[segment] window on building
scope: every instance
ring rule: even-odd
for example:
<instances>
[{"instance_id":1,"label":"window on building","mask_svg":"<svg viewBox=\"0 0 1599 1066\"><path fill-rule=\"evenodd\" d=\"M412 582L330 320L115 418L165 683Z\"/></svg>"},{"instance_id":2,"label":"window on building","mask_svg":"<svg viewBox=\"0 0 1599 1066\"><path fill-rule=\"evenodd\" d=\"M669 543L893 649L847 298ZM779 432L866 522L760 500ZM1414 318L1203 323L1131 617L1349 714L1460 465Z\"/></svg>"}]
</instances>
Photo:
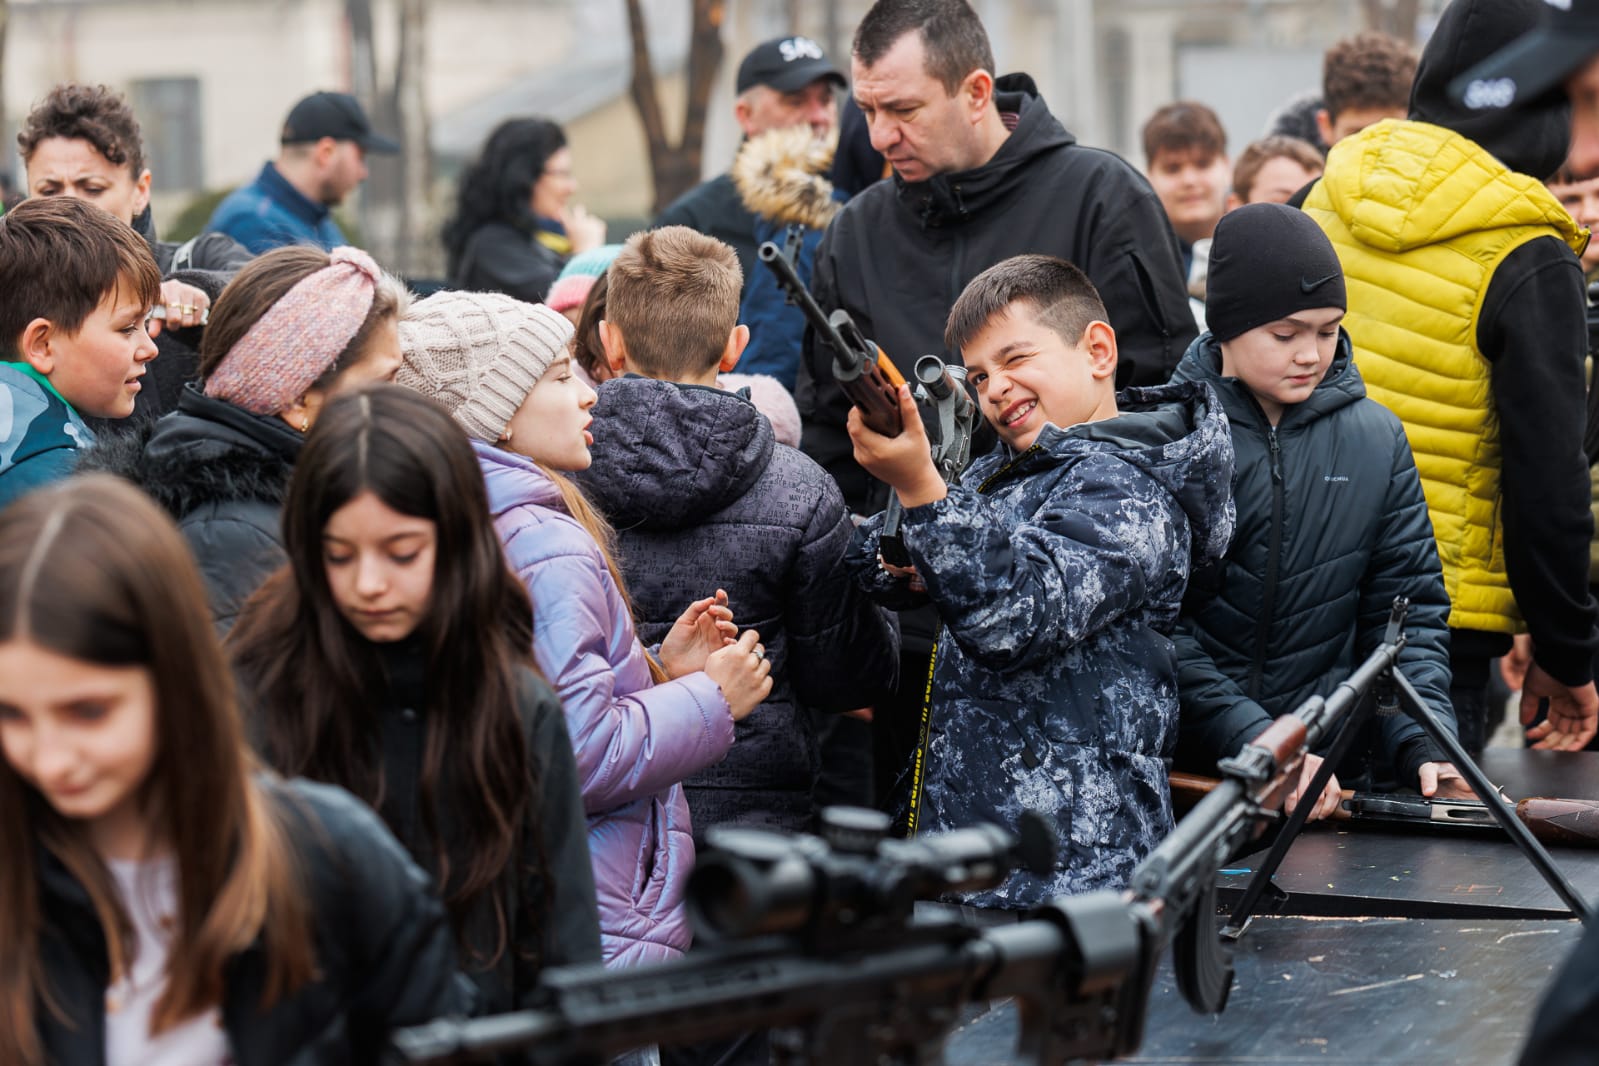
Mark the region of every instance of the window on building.
<instances>
[{"instance_id":1,"label":"window on building","mask_svg":"<svg viewBox=\"0 0 1599 1066\"><path fill-rule=\"evenodd\" d=\"M203 131L200 80L180 77L135 80L131 85L130 101L141 126L147 163L153 175L156 186L165 191L197 191L204 188Z\"/></svg>"}]
</instances>

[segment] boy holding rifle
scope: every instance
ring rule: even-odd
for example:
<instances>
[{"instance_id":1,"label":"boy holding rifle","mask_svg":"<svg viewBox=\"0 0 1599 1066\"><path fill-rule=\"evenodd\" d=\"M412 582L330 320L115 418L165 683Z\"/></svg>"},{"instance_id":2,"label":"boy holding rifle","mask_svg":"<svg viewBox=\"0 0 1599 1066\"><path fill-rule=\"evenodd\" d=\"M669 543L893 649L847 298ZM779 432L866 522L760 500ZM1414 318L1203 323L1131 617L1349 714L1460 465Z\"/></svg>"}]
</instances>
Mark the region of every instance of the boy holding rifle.
<instances>
[{"instance_id":1,"label":"boy holding rifle","mask_svg":"<svg viewBox=\"0 0 1599 1066\"><path fill-rule=\"evenodd\" d=\"M1253 204L1228 213L1217 227L1211 250L1207 314L1210 331L1193 342L1173 378L1213 387L1227 414L1236 457L1237 532L1220 568L1195 580L1178 633L1182 711L1179 766L1209 772L1217 759L1234 754L1278 717L1313 695L1325 695L1381 642L1393 598L1406 595L1410 603L1400 667L1447 729L1456 728L1449 694L1448 603L1432 529L1411 449L1398 418L1367 396L1341 323L1347 307L1343 271L1329 239L1309 216L1283 204ZM1445 799L1472 795L1464 780L1408 716L1378 717L1377 766L1368 769L1360 746L1339 770L1391 779ZM1335 775L1315 802L1312 820L1336 811L1341 784ZM1322 760L1307 754L1299 786L1286 799L1291 811Z\"/></svg>"},{"instance_id":2,"label":"boy holding rifle","mask_svg":"<svg viewBox=\"0 0 1599 1066\"><path fill-rule=\"evenodd\" d=\"M990 267L969 284L951 310L944 341L961 354L984 416L1000 437L1001 447L974 462L959 484L947 485L938 472L908 386L896 394L902 431L886 436L852 408L848 425L858 463L894 490L904 508L900 533L921 592L907 568L884 566L877 551L882 514L862 525L850 555L858 580L891 607L929 601L941 619L909 795L909 828L923 832L987 822L1016 830L1022 810L1036 810L1053 819L1060 849L1056 868L1047 874L1015 871L998 887L962 896L956 902L1009 911L1025 910L1058 894L1124 887L1131 870L1172 827L1164 761L1176 743L1176 661L1170 637L1191 570L1219 561L1232 532L1231 447L1219 407L1209 387L1195 383L1114 393L1118 343L1096 291L1082 271L1058 258L1026 254Z\"/></svg>"}]
</instances>

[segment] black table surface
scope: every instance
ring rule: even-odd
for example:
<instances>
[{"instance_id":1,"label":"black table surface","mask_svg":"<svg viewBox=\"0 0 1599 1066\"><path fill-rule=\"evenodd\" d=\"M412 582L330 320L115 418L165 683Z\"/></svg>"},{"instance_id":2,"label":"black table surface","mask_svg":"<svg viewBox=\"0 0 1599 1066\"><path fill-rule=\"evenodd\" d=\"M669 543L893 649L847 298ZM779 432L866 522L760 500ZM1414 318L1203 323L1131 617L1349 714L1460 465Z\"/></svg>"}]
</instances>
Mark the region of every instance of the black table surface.
<instances>
[{"instance_id":1,"label":"black table surface","mask_svg":"<svg viewBox=\"0 0 1599 1066\"><path fill-rule=\"evenodd\" d=\"M1576 921L1430 920L1423 919L1268 917L1255 920L1235 952L1236 979L1227 1008L1216 1016L1195 1015L1178 994L1168 954L1157 975L1142 1047L1128 1062L1174 1064L1363 1064L1388 1063L1489 1065L1514 1062L1544 987L1582 932ZM1015 1061L1016 1015L1007 1003L952 1032L945 1049L950 1066L997 1066Z\"/></svg>"},{"instance_id":2,"label":"black table surface","mask_svg":"<svg viewBox=\"0 0 1599 1066\"><path fill-rule=\"evenodd\" d=\"M1490 834L1461 834L1438 830L1394 831L1342 823L1313 825L1293 844L1274 880L1290 897L1270 910L1280 914L1433 918L1560 919L1570 913L1512 841ZM1514 799L1544 796L1599 800L1599 753L1488 749L1481 764L1488 777ZM1549 847L1553 860L1586 900L1599 903L1599 848ZM1219 879L1220 901L1227 906L1238 898L1265 851L1237 859Z\"/></svg>"}]
</instances>

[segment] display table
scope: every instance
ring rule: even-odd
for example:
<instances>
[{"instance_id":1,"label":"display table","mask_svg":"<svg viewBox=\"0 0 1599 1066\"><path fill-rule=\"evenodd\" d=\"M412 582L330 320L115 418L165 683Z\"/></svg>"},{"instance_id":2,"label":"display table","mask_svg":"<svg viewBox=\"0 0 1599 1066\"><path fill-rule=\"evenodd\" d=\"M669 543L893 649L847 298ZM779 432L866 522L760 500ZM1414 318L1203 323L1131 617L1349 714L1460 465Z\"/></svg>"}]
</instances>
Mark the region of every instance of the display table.
<instances>
[{"instance_id":1,"label":"display table","mask_svg":"<svg viewBox=\"0 0 1599 1066\"><path fill-rule=\"evenodd\" d=\"M1178 994L1168 955L1158 972L1142 1048L1125 1062L1183 1064L1423 1064L1489 1066L1514 1062L1545 984L1582 934L1576 921L1486 921L1272 917L1256 919L1235 953L1236 981L1226 1010L1217 1016L1196 1016ZM945 1048L950 1066L999 1066L1013 1061L1017 1018L1010 1004L1003 1004L953 1032Z\"/></svg>"}]
</instances>

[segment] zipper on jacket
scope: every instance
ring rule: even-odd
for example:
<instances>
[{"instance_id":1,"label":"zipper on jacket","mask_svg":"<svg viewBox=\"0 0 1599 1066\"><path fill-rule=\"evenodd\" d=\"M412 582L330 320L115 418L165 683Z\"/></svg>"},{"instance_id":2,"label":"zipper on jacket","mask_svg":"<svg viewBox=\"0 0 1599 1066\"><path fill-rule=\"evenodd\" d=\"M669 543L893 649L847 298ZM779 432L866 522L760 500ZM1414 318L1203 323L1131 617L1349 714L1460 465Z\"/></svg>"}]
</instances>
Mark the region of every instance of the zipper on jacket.
<instances>
[{"instance_id":1,"label":"zipper on jacket","mask_svg":"<svg viewBox=\"0 0 1599 1066\"><path fill-rule=\"evenodd\" d=\"M1277 428L1268 424L1271 488L1271 511L1265 581L1264 581L1260 616L1258 620L1254 654L1247 693L1250 699L1259 701L1263 680L1263 672L1278 582L1283 533L1284 478L1280 445Z\"/></svg>"}]
</instances>

